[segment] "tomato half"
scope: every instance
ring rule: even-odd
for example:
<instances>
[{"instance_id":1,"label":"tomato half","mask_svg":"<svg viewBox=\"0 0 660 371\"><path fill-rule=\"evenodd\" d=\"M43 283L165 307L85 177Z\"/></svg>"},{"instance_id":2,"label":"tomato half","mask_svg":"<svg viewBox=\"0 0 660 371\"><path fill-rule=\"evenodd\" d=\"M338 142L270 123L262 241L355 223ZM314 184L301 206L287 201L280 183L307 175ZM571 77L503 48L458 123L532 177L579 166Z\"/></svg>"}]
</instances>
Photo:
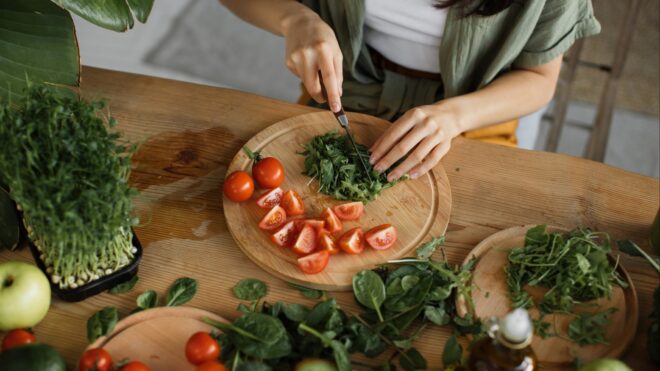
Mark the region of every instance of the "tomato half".
<instances>
[{"instance_id":1,"label":"tomato half","mask_svg":"<svg viewBox=\"0 0 660 371\"><path fill-rule=\"evenodd\" d=\"M290 190L285 192L283 196L280 204L286 211L287 215L292 216L300 215L304 214L304 204L302 199L298 193L294 190Z\"/></svg>"},{"instance_id":2,"label":"tomato half","mask_svg":"<svg viewBox=\"0 0 660 371\"><path fill-rule=\"evenodd\" d=\"M335 213L333 212L331 208L325 208L322 213L321 216L322 219L325 220L325 227L328 231L332 233L336 233L341 231L343 227L342 223Z\"/></svg>"},{"instance_id":3,"label":"tomato half","mask_svg":"<svg viewBox=\"0 0 660 371\"><path fill-rule=\"evenodd\" d=\"M262 219L259 223L259 228L266 230L274 230L278 228L285 223L287 215L283 208L279 206L276 206L270 210Z\"/></svg>"},{"instance_id":4,"label":"tomato half","mask_svg":"<svg viewBox=\"0 0 660 371\"><path fill-rule=\"evenodd\" d=\"M317 236L317 241L318 245L321 250L327 250L332 256L340 252L335 239L330 232L324 229L318 229Z\"/></svg>"},{"instance_id":5,"label":"tomato half","mask_svg":"<svg viewBox=\"0 0 660 371\"><path fill-rule=\"evenodd\" d=\"M352 202L334 206L332 209L339 219L347 221L350 220L356 220L360 218L364 211L364 203L357 201L359 202Z\"/></svg>"},{"instance_id":6,"label":"tomato half","mask_svg":"<svg viewBox=\"0 0 660 371\"><path fill-rule=\"evenodd\" d=\"M300 255L305 255L310 253L314 251L317 247L316 242L316 231L312 226L308 225L304 225L292 247L292 251Z\"/></svg>"},{"instance_id":7,"label":"tomato half","mask_svg":"<svg viewBox=\"0 0 660 371\"><path fill-rule=\"evenodd\" d=\"M206 332L200 331L193 334L188 340L186 344L185 351L186 357L188 361L196 365L198 365L208 361L214 361L219 357L221 348L218 342Z\"/></svg>"},{"instance_id":8,"label":"tomato half","mask_svg":"<svg viewBox=\"0 0 660 371\"><path fill-rule=\"evenodd\" d=\"M281 188L278 187L267 191L263 193L257 198L256 202L258 206L264 209L270 209L280 204L283 194L283 192Z\"/></svg>"},{"instance_id":9,"label":"tomato half","mask_svg":"<svg viewBox=\"0 0 660 371\"><path fill-rule=\"evenodd\" d=\"M246 171L234 171L226 178L223 185L223 189L225 196L234 202L241 202L250 199L254 191L254 183L252 178Z\"/></svg>"},{"instance_id":10,"label":"tomato half","mask_svg":"<svg viewBox=\"0 0 660 371\"><path fill-rule=\"evenodd\" d=\"M389 248L395 244L398 235L395 227L389 224L385 224L374 227L365 233L365 239L368 245L377 250L384 250Z\"/></svg>"},{"instance_id":11,"label":"tomato half","mask_svg":"<svg viewBox=\"0 0 660 371\"><path fill-rule=\"evenodd\" d=\"M288 247L292 245L295 241L297 237L298 232L294 221L292 220L283 225L281 228L270 236L271 241L277 245L283 247Z\"/></svg>"},{"instance_id":12,"label":"tomato half","mask_svg":"<svg viewBox=\"0 0 660 371\"><path fill-rule=\"evenodd\" d=\"M4 351L13 348L17 346L28 344L36 342L36 337L30 332L26 330L22 329L16 329L8 332L5 336L2 342L1 350Z\"/></svg>"},{"instance_id":13,"label":"tomato half","mask_svg":"<svg viewBox=\"0 0 660 371\"><path fill-rule=\"evenodd\" d=\"M195 370L196 371L227 371L226 367L221 363L217 361L210 361L202 364L198 366Z\"/></svg>"},{"instance_id":14,"label":"tomato half","mask_svg":"<svg viewBox=\"0 0 660 371\"><path fill-rule=\"evenodd\" d=\"M364 249L364 237L362 229L360 227L356 227L351 229L342 235L339 240L339 245L342 250L348 254L357 254L361 253Z\"/></svg>"},{"instance_id":15,"label":"tomato half","mask_svg":"<svg viewBox=\"0 0 660 371\"><path fill-rule=\"evenodd\" d=\"M318 230L319 229L324 228L325 224L325 220L315 219L295 219L294 222L298 231L303 230L301 229L305 226L303 225L309 225L313 227Z\"/></svg>"},{"instance_id":16,"label":"tomato half","mask_svg":"<svg viewBox=\"0 0 660 371\"><path fill-rule=\"evenodd\" d=\"M105 350L101 348L93 348L84 352L79 362L78 371L109 371L113 369L113 364L112 359L109 353Z\"/></svg>"},{"instance_id":17,"label":"tomato half","mask_svg":"<svg viewBox=\"0 0 660 371\"><path fill-rule=\"evenodd\" d=\"M297 259L299 267L305 274L315 274L319 273L324 270L328 263L329 262L330 254L327 250L321 250L311 254Z\"/></svg>"},{"instance_id":18,"label":"tomato half","mask_svg":"<svg viewBox=\"0 0 660 371\"><path fill-rule=\"evenodd\" d=\"M150 368L145 364L139 361L132 361L122 366L124 367L121 367L120 371L150 371Z\"/></svg>"},{"instance_id":19,"label":"tomato half","mask_svg":"<svg viewBox=\"0 0 660 371\"><path fill-rule=\"evenodd\" d=\"M256 161L252 168L252 174L259 187L268 189L278 187L281 185L284 180L284 169L280 161L273 157L266 157Z\"/></svg>"}]
</instances>

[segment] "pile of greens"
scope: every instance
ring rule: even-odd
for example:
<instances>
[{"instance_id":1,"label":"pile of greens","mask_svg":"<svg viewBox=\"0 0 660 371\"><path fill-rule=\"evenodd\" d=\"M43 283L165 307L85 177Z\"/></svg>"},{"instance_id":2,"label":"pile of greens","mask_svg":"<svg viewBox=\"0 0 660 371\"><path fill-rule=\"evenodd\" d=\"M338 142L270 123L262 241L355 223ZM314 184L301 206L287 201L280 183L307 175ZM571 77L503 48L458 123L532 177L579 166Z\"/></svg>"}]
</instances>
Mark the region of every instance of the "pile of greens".
<instances>
[{"instance_id":1,"label":"pile of greens","mask_svg":"<svg viewBox=\"0 0 660 371\"><path fill-rule=\"evenodd\" d=\"M369 152L366 146L357 143L358 153L352 147L347 137L339 134L337 129L326 134L317 136L304 146L304 150L301 154L305 156L304 167L304 174L319 181L319 192L329 195L338 200L346 200L368 202L374 200L382 190L391 187L395 182L387 182L387 172L379 174L369 163ZM370 179L360 163L358 156L363 158L369 172Z\"/></svg>"},{"instance_id":2,"label":"pile of greens","mask_svg":"<svg viewBox=\"0 0 660 371\"><path fill-rule=\"evenodd\" d=\"M268 293L266 283L253 279L242 280L234 288L234 293L239 299L251 301L249 305L241 303L238 308L244 314L232 323L218 323L207 319L206 322L215 326L223 332L215 335L221 344L223 361L229 370L293 370L300 360L311 357L330 361L341 371L352 369L349 357L350 353L361 353L369 357L375 357L387 351L393 351L386 364L381 369L388 370L395 369L395 361L404 370L428 369L427 361L413 346L414 341L427 326L453 324L460 333L481 334L481 324L470 317L461 318L456 315L454 304L457 294L468 294L472 263L463 267L452 267L445 261L434 261L428 258L443 239L437 238L419 248L415 258L402 259L379 267L374 270L363 270L353 277L353 293L363 309L362 313L351 315L340 308L335 300L313 290L302 291L304 295L323 299L311 308L300 304L260 302ZM447 344L443 359L446 365L460 363L462 350L453 336Z\"/></svg>"},{"instance_id":3,"label":"pile of greens","mask_svg":"<svg viewBox=\"0 0 660 371\"><path fill-rule=\"evenodd\" d=\"M53 282L61 288L76 288L117 270L130 263L134 253L131 228L136 222L131 216L131 201L136 192L127 183L131 167L130 157L136 147L122 144L118 133L108 131L117 123L114 119L104 115L104 102L85 102L77 97L65 95L47 87L32 85L19 102L5 102L0 107L0 177L9 187L11 196L23 212L23 217L30 238L39 250Z\"/></svg>"}]
</instances>

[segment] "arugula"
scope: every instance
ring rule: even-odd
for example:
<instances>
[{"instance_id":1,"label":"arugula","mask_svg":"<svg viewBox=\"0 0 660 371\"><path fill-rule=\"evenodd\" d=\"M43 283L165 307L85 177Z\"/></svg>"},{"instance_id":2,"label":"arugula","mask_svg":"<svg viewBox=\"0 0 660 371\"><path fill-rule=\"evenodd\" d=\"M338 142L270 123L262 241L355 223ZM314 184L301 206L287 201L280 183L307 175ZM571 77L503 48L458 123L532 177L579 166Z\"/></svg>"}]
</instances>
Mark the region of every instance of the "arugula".
<instances>
[{"instance_id":1,"label":"arugula","mask_svg":"<svg viewBox=\"0 0 660 371\"><path fill-rule=\"evenodd\" d=\"M232 290L234 294L238 299L242 300L246 300L253 301L258 300L266 296L268 291L267 285L263 281L256 279L252 279L248 278L240 281L234 286Z\"/></svg>"},{"instance_id":2,"label":"arugula","mask_svg":"<svg viewBox=\"0 0 660 371\"><path fill-rule=\"evenodd\" d=\"M105 307L91 316L87 322L87 336L89 343L94 342L98 337L105 336L111 333L118 321L118 312L116 307Z\"/></svg>"},{"instance_id":3,"label":"arugula","mask_svg":"<svg viewBox=\"0 0 660 371\"><path fill-rule=\"evenodd\" d=\"M137 283L139 279L137 275L134 275L131 279L123 283L116 285L107 291L111 294L120 294L128 292L134 288L134 287Z\"/></svg>"},{"instance_id":4,"label":"arugula","mask_svg":"<svg viewBox=\"0 0 660 371\"><path fill-rule=\"evenodd\" d=\"M191 278L185 277L176 279L170 288L167 293L166 302L166 306L178 306L186 303L193 298L197 291L197 281Z\"/></svg>"},{"instance_id":5,"label":"arugula","mask_svg":"<svg viewBox=\"0 0 660 371\"><path fill-rule=\"evenodd\" d=\"M430 258L438 247L445 243L445 236L441 236L439 237L432 237L432 240L421 245L416 249L416 254L418 258L422 259L426 259Z\"/></svg>"},{"instance_id":6,"label":"arugula","mask_svg":"<svg viewBox=\"0 0 660 371\"><path fill-rule=\"evenodd\" d=\"M569 338L581 346L599 344L607 344L607 341L605 337L605 330L607 327L609 317L618 309L614 308L607 308L609 309L594 313L583 313L576 315L576 317L569 322L568 331Z\"/></svg>"}]
</instances>

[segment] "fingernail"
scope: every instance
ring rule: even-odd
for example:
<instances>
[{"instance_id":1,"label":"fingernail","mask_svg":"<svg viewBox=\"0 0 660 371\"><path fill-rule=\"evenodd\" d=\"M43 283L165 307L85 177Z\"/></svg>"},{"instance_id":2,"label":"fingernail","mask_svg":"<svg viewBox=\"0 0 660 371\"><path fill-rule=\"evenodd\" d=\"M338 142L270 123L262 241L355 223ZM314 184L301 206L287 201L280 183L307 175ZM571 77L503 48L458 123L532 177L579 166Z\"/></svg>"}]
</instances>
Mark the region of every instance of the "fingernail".
<instances>
[{"instance_id":1,"label":"fingernail","mask_svg":"<svg viewBox=\"0 0 660 371\"><path fill-rule=\"evenodd\" d=\"M398 176L393 173L391 174L389 174L387 178L388 182L391 182L399 178L399 176Z\"/></svg>"},{"instance_id":2,"label":"fingernail","mask_svg":"<svg viewBox=\"0 0 660 371\"><path fill-rule=\"evenodd\" d=\"M384 170L382 165L378 164L374 166L374 168L378 173L382 173L383 171Z\"/></svg>"},{"instance_id":3,"label":"fingernail","mask_svg":"<svg viewBox=\"0 0 660 371\"><path fill-rule=\"evenodd\" d=\"M420 176L419 172L415 171L414 171L409 174L409 175L411 179L415 179L419 177Z\"/></svg>"},{"instance_id":4,"label":"fingernail","mask_svg":"<svg viewBox=\"0 0 660 371\"><path fill-rule=\"evenodd\" d=\"M369 161L370 164L373 165L374 165L375 161L375 158L372 156L370 156Z\"/></svg>"},{"instance_id":5,"label":"fingernail","mask_svg":"<svg viewBox=\"0 0 660 371\"><path fill-rule=\"evenodd\" d=\"M331 109L333 112L337 112L339 111L341 107L340 106L337 102L334 102L330 104Z\"/></svg>"}]
</instances>

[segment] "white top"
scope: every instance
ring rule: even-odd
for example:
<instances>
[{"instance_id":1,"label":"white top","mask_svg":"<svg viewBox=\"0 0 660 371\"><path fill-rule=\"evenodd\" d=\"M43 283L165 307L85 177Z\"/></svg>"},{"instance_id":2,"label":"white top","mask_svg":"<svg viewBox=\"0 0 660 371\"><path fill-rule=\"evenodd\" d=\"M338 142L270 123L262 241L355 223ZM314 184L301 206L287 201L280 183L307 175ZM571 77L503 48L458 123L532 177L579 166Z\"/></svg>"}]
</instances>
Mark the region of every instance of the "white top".
<instances>
[{"instance_id":1,"label":"white top","mask_svg":"<svg viewBox=\"0 0 660 371\"><path fill-rule=\"evenodd\" d=\"M440 73L439 51L447 14L447 9L438 9L434 7L435 0L365 0L366 11L364 33L366 43L388 59L407 68L434 73Z\"/></svg>"},{"instance_id":2,"label":"white top","mask_svg":"<svg viewBox=\"0 0 660 371\"><path fill-rule=\"evenodd\" d=\"M527 340L528 337L532 335L533 327L528 312L524 309L518 308L501 318L499 324L499 329L506 340L515 343L521 343Z\"/></svg>"}]
</instances>

